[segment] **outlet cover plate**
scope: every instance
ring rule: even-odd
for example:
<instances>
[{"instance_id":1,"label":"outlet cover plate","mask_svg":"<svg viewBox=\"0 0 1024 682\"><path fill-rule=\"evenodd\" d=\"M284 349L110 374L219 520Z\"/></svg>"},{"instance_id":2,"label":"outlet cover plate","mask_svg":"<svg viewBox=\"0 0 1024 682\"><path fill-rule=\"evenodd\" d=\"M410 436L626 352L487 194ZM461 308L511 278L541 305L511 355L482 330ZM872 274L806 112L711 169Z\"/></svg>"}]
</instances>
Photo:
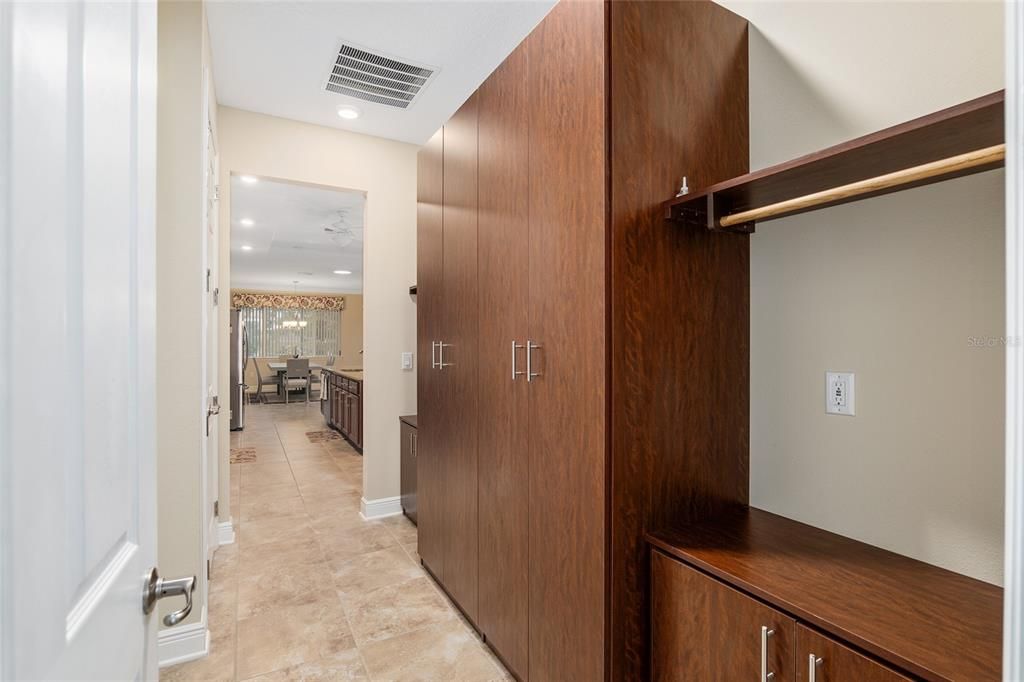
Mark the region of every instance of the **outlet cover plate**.
<instances>
[{"instance_id":1,"label":"outlet cover plate","mask_svg":"<svg viewBox=\"0 0 1024 682\"><path fill-rule=\"evenodd\" d=\"M825 387L826 413L849 416L855 416L855 375L851 372L826 372Z\"/></svg>"}]
</instances>

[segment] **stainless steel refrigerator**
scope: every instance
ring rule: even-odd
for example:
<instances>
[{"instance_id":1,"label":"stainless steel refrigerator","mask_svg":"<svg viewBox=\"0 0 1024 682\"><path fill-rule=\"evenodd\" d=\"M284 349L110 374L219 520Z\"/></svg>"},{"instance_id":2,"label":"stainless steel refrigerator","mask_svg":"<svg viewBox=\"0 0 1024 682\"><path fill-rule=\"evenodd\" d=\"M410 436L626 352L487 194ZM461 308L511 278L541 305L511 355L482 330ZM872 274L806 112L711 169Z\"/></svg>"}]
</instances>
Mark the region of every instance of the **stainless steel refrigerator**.
<instances>
[{"instance_id":1,"label":"stainless steel refrigerator","mask_svg":"<svg viewBox=\"0 0 1024 682\"><path fill-rule=\"evenodd\" d=\"M231 393L231 420L230 427L232 431L243 430L245 423L245 402L246 397L245 372L249 358L247 338L244 321L240 317L239 309L232 309L230 313L231 343L231 367L230 371Z\"/></svg>"}]
</instances>

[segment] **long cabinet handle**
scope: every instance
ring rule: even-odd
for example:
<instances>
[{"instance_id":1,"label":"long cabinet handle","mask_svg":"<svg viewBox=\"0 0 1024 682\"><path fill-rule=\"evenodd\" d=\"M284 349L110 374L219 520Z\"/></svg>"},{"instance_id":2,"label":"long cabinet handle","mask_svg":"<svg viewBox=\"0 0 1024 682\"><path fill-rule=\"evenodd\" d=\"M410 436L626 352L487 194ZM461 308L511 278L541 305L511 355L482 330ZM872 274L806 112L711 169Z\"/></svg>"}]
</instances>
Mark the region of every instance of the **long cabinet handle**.
<instances>
[{"instance_id":1,"label":"long cabinet handle","mask_svg":"<svg viewBox=\"0 0 1024 682\"><path fill-rule=\"evenodd\" d=\"M438 341L431 341L431 369L437 369L438 365L436 359L436 352Z\"/></svg>"},{"instance_id":2,"label":"long cabinet handle","mask_svg":"<svg viewBox=\"0 0 1024 682\"><path fill-rule=\"evenodd\" d=\"M447 346L449 348L453 346L453 344L447 344L439 340L438 345L439 354L438 363L438 368L441 369L448 367L454 366L454 363L445 363L444 358L444 350Z\"/></svg>"},{"instance_id":3,"label":"long cabinet handle","mask_svg":"<svg viewBox=\"0 0 1024 682\"><path fill-rule=\"evenodd\" d=\"M534 378L541 376L540 373L533 372L532 365L532 351L536 349L540 349L543 347L539 344L535 344L532 340L528 340L526 346L526 377L528 382L532 382Z\"/></svg>"},{"instance_id":4,"label":"long cabinet handle","mask_svg":"<svg viewBox=\"0 0 1024 682\"><path fill-rule=\"evenodd\" d=\"M512 363L511 361L512 369L512 380L515 381L517 377L524 374L524 372L517 370L517 350L525 348L522 344L517 344L513 338L512 343Z\"/></svg>"},{"instance_id":5,"label":"long cabinet handle","mask_svg":"<svg viewBox=\"0 0 1024 682\"><path fill-rule=\"evenodd\" d=\"M808 667L808 682L816 682L816 674L818 666L820 666L823 660L822 658L818 657L813 653L809 654Z\"/></svg>"},{"instance_id":6,"label":"long cabinet handle","mask_svg":"<svg viewBox=\"0 0 1024 682\"><path fill-rule=\"evenodd\" d=\"M761 626L761 682L768 682L774 678L774 672L768 671L768 656L769 638L775 634L774 630L770 629L766 626Z\"/></svg>"}]
</instances>

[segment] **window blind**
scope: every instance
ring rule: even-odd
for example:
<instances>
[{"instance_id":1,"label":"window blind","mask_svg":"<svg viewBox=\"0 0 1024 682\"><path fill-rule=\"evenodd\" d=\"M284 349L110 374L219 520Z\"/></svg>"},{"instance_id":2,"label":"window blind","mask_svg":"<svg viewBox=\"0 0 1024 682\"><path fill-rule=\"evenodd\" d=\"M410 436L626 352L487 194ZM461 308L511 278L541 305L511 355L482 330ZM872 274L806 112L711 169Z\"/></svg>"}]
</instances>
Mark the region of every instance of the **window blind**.
<instances>
[{"instance_id":1,"label":"window blind","mask_svg":"<svg viewBox=\"0 0 1024 682\"><path fill-rule=\"evenodd\" d=\"M240 316L245 325L250 357L276 357L282 355L320 356L337 355L340 349L340 336L341 310L306 310L263 307L259 308L241 307ZM299 326L288 326L284 323L297 321Z\"/></svg>"}]
</instances>

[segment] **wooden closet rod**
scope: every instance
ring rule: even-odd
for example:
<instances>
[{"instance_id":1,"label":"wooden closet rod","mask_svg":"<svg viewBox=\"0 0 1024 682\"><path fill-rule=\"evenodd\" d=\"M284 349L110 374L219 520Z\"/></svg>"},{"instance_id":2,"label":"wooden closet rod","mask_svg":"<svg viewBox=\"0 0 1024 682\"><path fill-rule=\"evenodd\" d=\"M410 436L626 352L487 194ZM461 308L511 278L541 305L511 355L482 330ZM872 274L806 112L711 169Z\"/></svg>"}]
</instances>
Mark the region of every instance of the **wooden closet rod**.
<instances>
[{"instance_id":1,"label":"wooden closet rod","mask_svg":"<svg viewBox=\"0 0 1024 682\"><path fill-rule=\"evenodd\" d=\"M1005 158L1005 143L989 147L837 187L725 216L720 219L719 224L722 228L773 217L805 209L924 180L1001 161Z\"/></svg>"}]
</instances>

